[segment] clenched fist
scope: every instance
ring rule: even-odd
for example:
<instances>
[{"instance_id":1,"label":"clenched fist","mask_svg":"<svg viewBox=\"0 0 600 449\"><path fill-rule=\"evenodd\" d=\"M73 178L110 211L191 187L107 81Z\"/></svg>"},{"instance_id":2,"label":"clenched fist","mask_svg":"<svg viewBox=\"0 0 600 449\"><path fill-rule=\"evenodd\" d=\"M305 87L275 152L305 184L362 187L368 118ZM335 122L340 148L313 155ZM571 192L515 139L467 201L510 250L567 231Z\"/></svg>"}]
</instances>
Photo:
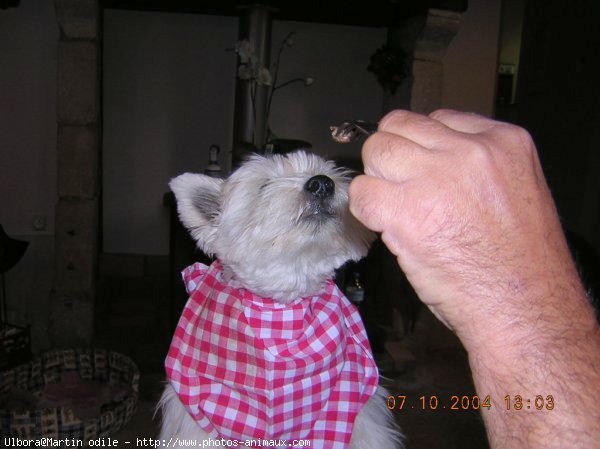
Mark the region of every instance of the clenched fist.
<instances>
[{"instance_id":1,"label":"clenched fist","mask_svg":"<svg viewBox=\"0 0 600 449\"><path fill-rule=\"evenodd\" d=\"M535 146L529 134L521 128L472 114L440 110L426 116L406 111L394 111L381 120L378 131L365 142L362 155L366 174L353 179L349 192L351 212L370 229L379 232L421 299L439 319L456 332L467 349L476 387L480 394L491 394L497 401L509 393L533 398L539 394L561 394L564 408L544 415L528 413L517 415L497 409L484 415L491 448L588 447L600 441L600 413L595 405L600 401L600 331L571 258L556 210L542 171Z\"/></svg>"}]
</instances>

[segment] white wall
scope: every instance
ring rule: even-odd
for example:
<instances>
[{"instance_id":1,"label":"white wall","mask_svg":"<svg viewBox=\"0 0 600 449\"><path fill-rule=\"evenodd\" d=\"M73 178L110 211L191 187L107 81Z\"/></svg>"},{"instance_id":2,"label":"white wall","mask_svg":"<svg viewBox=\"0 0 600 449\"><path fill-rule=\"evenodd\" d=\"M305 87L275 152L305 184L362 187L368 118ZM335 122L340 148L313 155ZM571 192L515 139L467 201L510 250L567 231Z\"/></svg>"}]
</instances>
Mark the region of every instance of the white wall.
<instances>
[{"instance_id":1,"label":"white wall","mask_svg":"<svg viewBox=\"0 0 600 449\"><path fill-rule=\"evenodd\" d=\"M235 61L234 53L224 51L234 46L237 34L237 19L209 16L106 10L104 18L103 132L104 200L104 250L110 252L168 254L168 215L163 203L163 195L168 189L167 183L172 176L184 171L201 171L206 163L208 148L213 142L226 148L231 139Z\"/></svg>"},{"instance_id":2,"label":"white wall","mask_svg":"<svg viewBox=\"0 0 600 449\"><path fill-rule=\"evenodd\" d=\"M234 47L237 38L238 20L228 17L105 10L104 20L104 107L103 153L104 175L104 252L168 254L168 213L162 202L169 178L184 171L202 171L208 159L208 148L213 142L221 146L224 160L231 148L236 64L235 54L224 50ZM271 126L278 137L308 140L317 152L331 156L346 153L358 156L360 147L335 145L329 138L329 126L349 118L377 119L381 109L381 92L373 76L366 71L369 55L385 41L385 29L378 29L275 21L273 27L273 55L288 32L296 30L295 45L284 50L279 79L283 81L297 76L312 75L316 82L309 88L297 83L278 91L273 100Z\"/></svg>"},{"instance_id":3,"label":"white wall","mask_svg":"<svg viewBox=\"0 0 600 449\"><path fill-rule=\"evenodd\" d=\"M284 49L279 77L280 81L311 75L315 83L309 87L296 83L277 91L274 97L270 123L273 130L279 137L300 139L310 141L314 151L327 157L348 156L359 157L361 145L355 144L347 145L337 144L332 141L329 127L349 119L360 119L376 121L381 117L382 93L374 75L366 70L370 55L385 42L387 31L383 28L370 28L285 21L275 21L273 27L273 55L277 52L281 41L290 31L295 31L295 45Z\"/></svg>"},{"instance_id":4,"label":"white wall","mask_svg":"<svg viewBox=\"0 0 600 449\"><path fill-rule=\"evenodd\" d=\"M47 304L54 271L54 211L56 200L56 61L58 33L53 1L22 0L19 7L0 11L0 222L9 236L28 241L29 246L22 260L6 274L8 321L15 324L31 324L33 350L47 349L48 341L46 333L48 311ZM35 215L45 218L46 228L39 231L34 230L32 224Z\"/></svg>"},{"instance_id":5,"label":"white wall","mask_svg":"<svg viewBox=\"0 0 600 449\"><path fill-rule=\"evenodd\" d=\"M53 2L30 0L23 0L19 7L0 11L0 221L9 235L47 234L53 234L56 189L56 62L58 31ZM35 214L46 218L46 230L39 232L33 230L32 221Z\"/></svg>"},{"instance_id":6,"label":"white wall","mask_svg":"<svg viewBox=\"0 0 600 449\"><path fill-rule=\"evenodd\" d=\"M237 38L237 18L106 10L104 24L104 143L104 251L166 255L168 248L168 221L162 198L170 178L183 171L202 171L206 163L209 144L218 143L225 153L231 146L235 56L224 49L233 47ZM0 221L11 236L53 236L56 195L56 47L58 31L52 2L23 0L18 8L0 11L0 202ZM296 45L284 50L280 80L309 74L315 78L314 86L292 85L278 92L274 99L271 120L272 129L281 137L304 139L313 143L315 151L331 156L359 155L359 146L334 145L329 139L328 126L348 118L378 119L381 109L381 92L371 73L366 71L369 55L385 41L386 29L380 29L275 21L273 25L273 53L288 31L296 31ZM445 58L443 106L491 114L493 105L500 0L472 0ZM32 220L37 214L46 218L46 231L32 230Z\"/></svg>"}]
</instances>

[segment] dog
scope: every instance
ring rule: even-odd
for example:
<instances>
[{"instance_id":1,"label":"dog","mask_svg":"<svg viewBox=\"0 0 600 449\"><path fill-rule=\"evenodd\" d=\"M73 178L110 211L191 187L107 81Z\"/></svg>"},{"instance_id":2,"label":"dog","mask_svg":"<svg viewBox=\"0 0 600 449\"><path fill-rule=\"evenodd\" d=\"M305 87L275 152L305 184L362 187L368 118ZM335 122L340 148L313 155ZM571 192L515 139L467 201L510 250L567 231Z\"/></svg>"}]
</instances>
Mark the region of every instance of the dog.
<instances>
[{"instance_id":1,"label":"dog","mask_svg":"<svg viewBox=\"0 0 600 449\"><path fill-rule=\"evenodd\" d=\"M188 172L175 178L168 184L175 195L180 219L202 250L217 257L211 267L196 263L185 270L183 276L190 298L185 307L165 361L168 382L158 406L163 413L159 441L166 445L174 439L203 441L222 439L229 445L258 444L292 448L295 440L310 440L312 448L390 449L402 447L402 437L386 404L387 392L378 385L379 377L364 328L356 309L333 283L334 271L349 260L358 260L365 256L375 236L349 213L348 202L349 172L314 154L299 151L283 155L253 155L225 180Z\"/></svg>"}]
</instances>

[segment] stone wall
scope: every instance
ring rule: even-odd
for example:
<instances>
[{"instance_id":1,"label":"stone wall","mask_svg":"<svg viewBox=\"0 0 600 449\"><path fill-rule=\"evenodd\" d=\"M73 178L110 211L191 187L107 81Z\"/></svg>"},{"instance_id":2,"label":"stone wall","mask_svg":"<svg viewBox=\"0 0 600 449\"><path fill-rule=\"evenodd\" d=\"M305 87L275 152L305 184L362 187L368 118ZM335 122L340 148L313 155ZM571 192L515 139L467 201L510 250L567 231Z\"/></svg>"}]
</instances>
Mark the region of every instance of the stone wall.
<instances>
[{"instance_id":1,"label":"stone wall","mask_svg":"<svg viewBox=\"0 0 600 449\"><path fill-rule=\"evenodd\" d=\"M388 35L388 44L399 47L407 53L411 59L412 64L407 78L402 84L396 94L385 93L383 99L383 113L387 112L397 108L408 109L412 111L427 114L442 106L443 83L444 76L443 69L443 58L450 43L459 29L462 14L456 12L436 9L429 9L426 15L414 17L408 20L399 27L390 29Z\"/></svg>"},{"instance_id":2,"label":"stone wall","mask_svg":"<svg viewBox=\"0 0 600 449\"><path fill-rule=\"evenodd\" d=\"M100 110L100 72L101 61L99 25L100 21L100 9L97 0L55 0L55 7L60 30L57 67L57 179L58 199L55 218L55 275L53 287L50 293L49 338L53 346L89 345L93 338L99 234L100 156L101 115Z\"/></svg>"}]
</instances>

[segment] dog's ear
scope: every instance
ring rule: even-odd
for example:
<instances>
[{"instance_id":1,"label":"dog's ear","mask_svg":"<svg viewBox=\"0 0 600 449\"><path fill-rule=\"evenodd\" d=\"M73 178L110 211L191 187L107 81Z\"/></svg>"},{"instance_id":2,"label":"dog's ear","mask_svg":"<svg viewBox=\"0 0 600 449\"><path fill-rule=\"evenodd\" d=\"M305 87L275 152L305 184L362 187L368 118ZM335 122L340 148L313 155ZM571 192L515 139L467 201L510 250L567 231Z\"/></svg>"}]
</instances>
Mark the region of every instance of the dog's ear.
<instances>
[{"instance_id":1,"label":"dog's ear","mask_svg":"<svg viewBox=\"0 0 600 449\"><path fill-rule=\"evenodd\" d=\"M208 254L214 254L213 244L217 229L219 216L221 212L222 198L221 191L223 180L199 174L185 173L171 180L169 185L176 198L178 213L181 221L204 252Z\"/></svg>"}]
</instances>

